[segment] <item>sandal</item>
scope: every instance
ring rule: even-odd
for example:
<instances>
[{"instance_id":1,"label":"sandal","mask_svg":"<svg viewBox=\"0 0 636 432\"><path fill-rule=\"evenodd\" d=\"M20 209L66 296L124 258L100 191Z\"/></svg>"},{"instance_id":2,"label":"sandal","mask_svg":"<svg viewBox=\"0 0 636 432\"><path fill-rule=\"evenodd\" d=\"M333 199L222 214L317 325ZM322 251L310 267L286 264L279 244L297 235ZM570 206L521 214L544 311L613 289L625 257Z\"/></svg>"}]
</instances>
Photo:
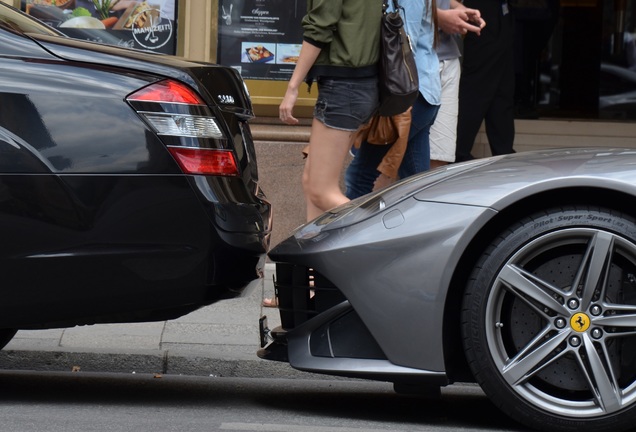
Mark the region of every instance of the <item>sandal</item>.
<instances>
[{"instance_id":1,"label":"sandal","mask_svg":"<svg viewBox=\"0 0 636 432\"><path fill-rule=\"evenodd\" d=\"M264 298L262 302L262 306L265 307L274 308L278 308L279 304L277 296L273 298Z\"/></svg>"}]
</instances>

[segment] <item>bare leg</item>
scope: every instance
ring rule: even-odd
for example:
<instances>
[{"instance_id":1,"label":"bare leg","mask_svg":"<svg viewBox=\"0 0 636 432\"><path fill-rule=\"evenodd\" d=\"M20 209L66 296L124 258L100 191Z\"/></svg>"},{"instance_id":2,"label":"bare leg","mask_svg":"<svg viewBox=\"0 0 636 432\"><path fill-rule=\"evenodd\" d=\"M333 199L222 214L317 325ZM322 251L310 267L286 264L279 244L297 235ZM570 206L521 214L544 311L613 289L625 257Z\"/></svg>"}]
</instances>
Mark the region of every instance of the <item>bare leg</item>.
<instances>
[{"instance_id":1,"label":"bare leg","mask_svg":"<svg viewBox=\"0 0 636 432\"><path fill-rule=\"evenodd\" d=\"M322 213L349 201L340 188L340 180L346 158L351 142L352 132L330 128L314 118L309 145L309 154L307 158L303 174L303 186L307 207L307 221L311 220Z\"/></svg>"},{"instance_id":2,"label":"bare leg","mask_svg":"<svg viewBox=\"0 0 636 432\"><path fill-rule=\"evenodd\" d=\"M349 201L340 188L340 180L344 165L351 143L352 132L345 131L329 128L314 118L313 122L308 152L302 177L303 190L304 190L307 209L307 221L312 220L324 212ZM262 306L275 308L279 306L278 298L264 298Z\"/></svg>"},{"instance_id":3,"label":"bare leg","mask_svg":"<svg viewBox=\"0 0 636 432\"><path fill-rule=\"evenodd\" d=\"M314 118L312 125L309 147L302 178L302 182L307 208L307 221L312 220L325 211L336 206L349 201L340 189L340 178L344 167L344 163L350 144L351 132L330 129ZM282 102L279 107L279 118L285 123L292 125L298 123L292 112L298 97L298 88L321 52L321 48L304 41L302 46L300 55ZM263 300L263 307L278 307L278 298Z\"/></svg>"}]
</instances>

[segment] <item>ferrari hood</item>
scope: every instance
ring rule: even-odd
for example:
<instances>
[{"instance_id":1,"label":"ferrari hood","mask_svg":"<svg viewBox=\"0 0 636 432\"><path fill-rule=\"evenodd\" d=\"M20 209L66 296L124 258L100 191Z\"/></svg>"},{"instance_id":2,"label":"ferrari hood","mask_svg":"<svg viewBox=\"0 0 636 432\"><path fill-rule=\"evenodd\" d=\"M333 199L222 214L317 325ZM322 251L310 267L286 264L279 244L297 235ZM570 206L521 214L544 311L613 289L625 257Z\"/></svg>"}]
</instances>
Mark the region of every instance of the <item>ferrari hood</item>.
<instances>
[{"instance_id":1,"label":"ferrari hood","mask_svg":"<svg viewBox=\"0 0 636 432\"><path fill-rule=\"evenodd\" d=\"M412 182L421 182L421 190L413 195L416 200L488 207L498 210L508 205L508 197L519 199L539 192L557 188L578 187L600 187L622 191L636 188L636 149L582 148L580 149L560 149L519 153L452 165L445 169L444 173L437 173L441 178L433 184L426 185L426 173Z\"/></svg>"}]
</instances>

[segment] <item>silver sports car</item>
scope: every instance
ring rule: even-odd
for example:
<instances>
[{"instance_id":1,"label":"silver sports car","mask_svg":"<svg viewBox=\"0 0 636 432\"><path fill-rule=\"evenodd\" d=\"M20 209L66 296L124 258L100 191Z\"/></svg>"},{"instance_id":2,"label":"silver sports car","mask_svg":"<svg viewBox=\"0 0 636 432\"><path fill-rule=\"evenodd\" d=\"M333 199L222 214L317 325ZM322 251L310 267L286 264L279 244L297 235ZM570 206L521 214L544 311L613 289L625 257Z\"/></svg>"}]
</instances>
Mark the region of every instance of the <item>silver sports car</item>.
<instances>
[{"instance_id":1,"label":"silver sports car","mask_svg":"<svg viewBox=\"0 0 636 432\"><path fill-rule=\"evenodd\" d=\"M331 211L300 228L268 253L278 268L275 283L283 326L268 332L263 324L261 358L288 362L296 369L320 373L393 382L397 392L431 391L456 382L477 382L496 405L513 418L533 428L549 431L620 431L634 427L636 417L636 149L585 149L527 152L457 164L409 178L378 193L370 194Z\"/></svg>"}]
</instances>

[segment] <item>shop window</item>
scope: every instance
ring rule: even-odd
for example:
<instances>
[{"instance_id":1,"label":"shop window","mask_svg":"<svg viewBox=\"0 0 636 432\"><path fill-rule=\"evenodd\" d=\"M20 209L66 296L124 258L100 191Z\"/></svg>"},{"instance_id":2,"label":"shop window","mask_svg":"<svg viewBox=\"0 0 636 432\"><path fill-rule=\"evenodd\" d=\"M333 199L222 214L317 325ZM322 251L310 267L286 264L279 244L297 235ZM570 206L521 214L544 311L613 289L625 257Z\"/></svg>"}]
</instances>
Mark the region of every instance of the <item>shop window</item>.
<instances>
[{"instance_id":1,"label":"shop window","mask_svg":"<svg viewBox=\"0 0 636 432\"><path fill-rule=\"evenodd\" d=\"M518 118L530 118L547 117L625 120L636 120L636 0L526 0L518 3L534 5L533 9L518 8L516 33L517 47L515 108Z\"/></svg>"}]
</instances>

